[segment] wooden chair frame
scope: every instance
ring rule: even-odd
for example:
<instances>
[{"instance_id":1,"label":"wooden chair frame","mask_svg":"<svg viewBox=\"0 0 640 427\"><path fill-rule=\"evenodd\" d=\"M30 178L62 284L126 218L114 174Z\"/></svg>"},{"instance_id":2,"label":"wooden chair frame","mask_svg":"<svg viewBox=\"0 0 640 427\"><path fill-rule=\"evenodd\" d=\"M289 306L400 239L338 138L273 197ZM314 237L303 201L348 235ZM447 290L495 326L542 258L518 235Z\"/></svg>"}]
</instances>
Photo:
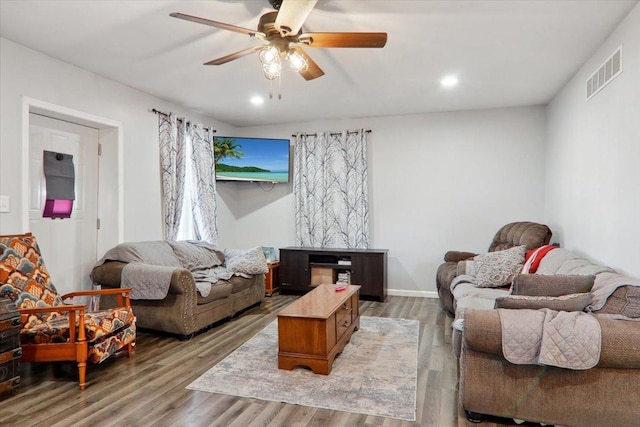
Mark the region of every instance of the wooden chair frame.
<instances>
[{"instance_id":1,"label":"wooden chair frame","mask_svg":"<svg viewBox=\"0 0 640 427\"><path fill-rule=\"evenodd\" d=\"M79 387L82 391L86 386L86 367L88 356L89 343L86 339L85 319L86 305L65 305L64 306L26 309L19 309L20 314L28 315L42 313L68 313L69 321L69 340L64 343L22 344L21 362L44 362L73 361L77 362L79 377ZM128 288L115 289L94 290L74 292L61 296L62 300L82 296L116 295L118 307L124 307L131 310L129 295L132 289ZM134 353L134 343L129 343L126 348L129 357ZM72 325L78 325L77 331Z\"/></svg>"},{"instance_id":2,"label":"wooden chair frame","mask_svg":"<svg viewBox=\"0 0 640 427\"><path fill-rule=\"evenodd\" d=\"M69 321L69 341L62 343L28 344L21 344L22 351L21 362L44 362L73 361L77 362L79 377L79 389L84 390L86 386L86 367L88 356L89 344L86 338L85 315L88 308L84 305L63 305L65 306L24 309L18 308L20 314L29 315L43 313L68 313ZM61 296L61 300L82 296L116 295L117 306L131 310L130 299L131 288L119 288L81 291L69 293ZM20 234L1 235L0 237L6 238L27 236L32 237L32 233L28 232ZM135 340L126 347L128 358L134 353ZM124 347L117 352L125 351ZM71 325L77 325L77 329Z\"/></svg>"}]
</instances>

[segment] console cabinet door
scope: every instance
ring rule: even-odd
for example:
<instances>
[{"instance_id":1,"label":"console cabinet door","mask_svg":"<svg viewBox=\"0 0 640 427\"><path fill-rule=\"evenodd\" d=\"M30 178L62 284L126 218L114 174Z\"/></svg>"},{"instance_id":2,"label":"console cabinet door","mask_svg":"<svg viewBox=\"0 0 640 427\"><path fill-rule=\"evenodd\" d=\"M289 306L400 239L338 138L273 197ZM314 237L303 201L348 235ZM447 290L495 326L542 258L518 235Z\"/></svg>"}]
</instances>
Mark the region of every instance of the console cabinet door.
<instances>
[{"instance_id":1,"label":"console cabinet door","mask_svg":"<svg viewBox=\"0 0 640 427\"><path fill-rule=\"evenodd\" d=\"M280 283L283 291L289 289L291 290L304 291L308 290L310 281L309 270L309 261L308 252L292 251L282 249L280 252Z\"/></svg>"},{"instance_id":2,"label":"console cabinet door","mask_svg":"<svg viewBox=\"0 0 640 427\"><path fill-rule=\"evenodd\" d=\"M352 265L351 266L351 284L361 285L360 294L363 297L374 298L383 302L386 298L386 265L386 254L378 253L369 254L361 253L353 253L351 256Z\"/></svg>"}]
</instances>

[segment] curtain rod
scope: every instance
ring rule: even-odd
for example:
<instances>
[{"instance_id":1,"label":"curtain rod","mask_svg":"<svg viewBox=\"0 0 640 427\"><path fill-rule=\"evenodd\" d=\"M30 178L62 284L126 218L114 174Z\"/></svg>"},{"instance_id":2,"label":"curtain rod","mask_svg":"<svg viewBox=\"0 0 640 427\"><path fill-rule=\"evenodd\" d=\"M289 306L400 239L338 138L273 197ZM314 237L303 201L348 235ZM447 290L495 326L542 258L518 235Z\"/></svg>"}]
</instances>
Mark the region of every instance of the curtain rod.
<instances>
[{"instance_id":1,"label":"curtain rod","mask_svg":"<svg viewBox=\"0 0 640 427\"><path fill-rule=\"evenodd\" d=\"M305 133L301 133L302 136L317 136L317 133L313 133L309 134ZM340 132L333 132L329 133L332 136L339 135L342 133ZM357 131L348 131L345 133L349 134L353 134L359 132ZM370 129L366 130L365 129L365 133L370 133L373 131ZM297 134L293 134L290 136L295 137L297 136Z\"/></svg>"},{"instance_id":2,"label":"curtain rod","mask_svg":"<svg viewBox=\"0 0 640 427\"><path fill-rule=\"evenodd\" d=\"M166 113L153 108L151 111L156 114L160 114L165 116L169 116L169 113ZM214 129L206 127L203 126L203 129L207 131L209 131L213 133L214 133L218 132ZM180 121L182 121L186 119L178 118L176 119ZM187 120L187 124L191 122Z\"/></svg>"}]
</instances>

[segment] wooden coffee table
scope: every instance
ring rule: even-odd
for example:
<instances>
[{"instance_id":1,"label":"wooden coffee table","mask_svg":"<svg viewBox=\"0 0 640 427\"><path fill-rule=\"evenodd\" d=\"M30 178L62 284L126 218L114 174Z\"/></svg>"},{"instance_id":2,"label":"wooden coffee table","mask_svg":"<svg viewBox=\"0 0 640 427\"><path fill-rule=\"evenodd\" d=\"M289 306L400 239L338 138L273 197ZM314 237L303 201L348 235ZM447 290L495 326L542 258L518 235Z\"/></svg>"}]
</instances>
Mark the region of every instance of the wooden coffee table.
<instances>
[{"instance_id":1,"label":"wooden coffee table","mask_svg":"<svg viewBox=\"0 0 640 427\"><path fill-rule=\"evenodd\" d=\"M354 331L359 329L360 314L359 309L359 292L360 286L349 284L345 290L337 292L334 285L320 285L285 308L278 315L278 365L280 369L290 370L299 365L310 367L314 373L328 375L331 371L333 362L336 356L341 353Z\"/></svg>"}]
</instances>

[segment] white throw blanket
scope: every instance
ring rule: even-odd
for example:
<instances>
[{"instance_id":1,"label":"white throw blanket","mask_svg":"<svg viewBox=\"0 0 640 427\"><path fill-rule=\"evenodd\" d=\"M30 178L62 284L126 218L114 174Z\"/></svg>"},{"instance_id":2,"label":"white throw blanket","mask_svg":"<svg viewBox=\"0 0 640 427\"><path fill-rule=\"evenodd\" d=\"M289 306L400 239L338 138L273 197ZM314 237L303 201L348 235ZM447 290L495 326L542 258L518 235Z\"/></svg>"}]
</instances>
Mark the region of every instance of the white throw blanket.
<instances>
[{"instance_id":1,"label":"white throw blanket","mask_svg":"<svg viewBox=\"0 0 640 427\"><path fill-rule=\"evenodd\" d=\"M533 310L514 310L498 309L502 327L502 345L504 358L513 364L536 364L553 366L577 370L589 369L597 365L600 359L601 341L601 330L599 322L593 315L582 312L560 312L547 309Z\"/></svg>"},{"instance_id":2,"label":"white throw blanket","mask_svg":"<svg viewBox=\"0 0 640 427\"><path fill-rule=\"evenodd\" d=\"M450 290L452 293L456 286L462 283L470 283L474 285L476 285L476 281L474 276L466 274L456 276L452 281L450 285Z\"/></svg>"}]
</instances>

